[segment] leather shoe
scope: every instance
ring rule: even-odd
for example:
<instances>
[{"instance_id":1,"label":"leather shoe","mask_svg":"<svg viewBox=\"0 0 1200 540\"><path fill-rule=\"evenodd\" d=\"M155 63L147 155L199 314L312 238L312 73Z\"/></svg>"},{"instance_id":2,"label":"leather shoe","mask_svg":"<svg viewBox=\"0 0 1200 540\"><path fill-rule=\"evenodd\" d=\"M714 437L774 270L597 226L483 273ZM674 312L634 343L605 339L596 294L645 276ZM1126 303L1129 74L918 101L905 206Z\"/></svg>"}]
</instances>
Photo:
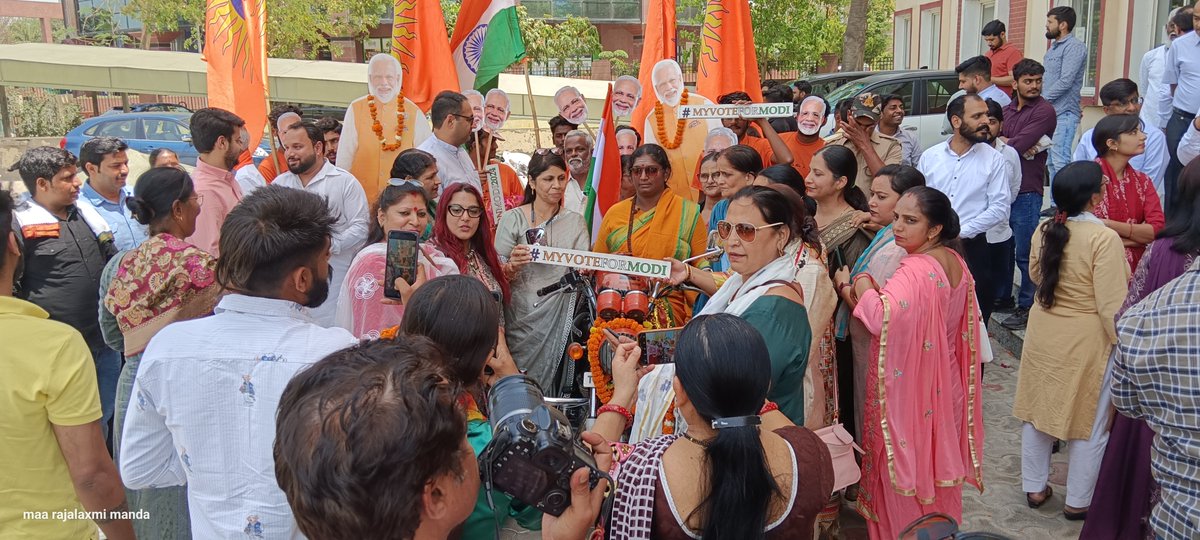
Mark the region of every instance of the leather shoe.
<instances>
[{"instance_id":1,"label":"leather shoe","mask_svg":"<svg viewBox=\"0 0 1200 540\"><path fill-rule=\"evenodd\" d=\"M1021 330L1025 329L1028 321L1029 308L1018 307L1013 313L1001 323L1001 326L1010 330Z\"/></svg>"}]
</instances>

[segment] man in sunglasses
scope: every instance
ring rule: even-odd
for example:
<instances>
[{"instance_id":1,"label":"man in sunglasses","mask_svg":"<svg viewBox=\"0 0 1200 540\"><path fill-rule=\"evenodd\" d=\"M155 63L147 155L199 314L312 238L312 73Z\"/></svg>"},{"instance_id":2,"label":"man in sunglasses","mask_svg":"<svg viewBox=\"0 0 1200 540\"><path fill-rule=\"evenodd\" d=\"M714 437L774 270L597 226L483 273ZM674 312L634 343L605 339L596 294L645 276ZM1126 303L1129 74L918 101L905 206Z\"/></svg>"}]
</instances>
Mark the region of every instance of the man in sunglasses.
<instances>
[{"instance_id":1,"label":"man in sunglasses","mask_svg":"<svg viewBox=\"0 0 1200 540\"><path fill-rule=\"evenodd\" d=\"M1165 135L1162 130L1151 127L1143 130L1146 135L1145 152L1130 159L1129 166L1148 175L1162 201L1165 194L1164 178L1167 166L1170 158ZM1143 101L1136 83L1129 79L1122 78L1111 81L1100 88L1099 94L1104 113L1108 115L1140 115ZM1073 153L1073 159L1077 161L1094 161L1097 153L1092 142L1093 129L1088 129L1082 136Z\"/></svg>"},{"instance_id":2,"label":"man in sunglasses","mask_svg":"<svg viewBox=\"0 0 1200 540\"><path fill-rule=\"evenodd\" d=\"M443 189L457 183L469 183L482 193L478 169L463 146L470 140L474 118L470 101L462 94L451 91L443 91L436 96L430 110L430 117L433 124L433 135L416 148L432 154L436 160Z\"/></svg>"}]
</instances>

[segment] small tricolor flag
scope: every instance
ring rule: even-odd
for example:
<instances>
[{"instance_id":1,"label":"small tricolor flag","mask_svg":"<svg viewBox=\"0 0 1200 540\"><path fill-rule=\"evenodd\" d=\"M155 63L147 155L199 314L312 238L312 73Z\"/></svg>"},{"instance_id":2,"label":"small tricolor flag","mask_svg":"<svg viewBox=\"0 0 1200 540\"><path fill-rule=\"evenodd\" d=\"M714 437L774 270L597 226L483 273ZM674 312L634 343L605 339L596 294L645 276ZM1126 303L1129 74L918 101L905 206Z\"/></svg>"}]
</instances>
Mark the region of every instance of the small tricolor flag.
<instances>
[{"instance_id":1,"label":"small tricolor flag","mask_svg":"<svg viewBox=\"0 0 1200 540\"><path fill-rule=\"evenodd\" d=\"M602 219L607 210L619 200L621 177L621 163L615 139L615 129L612 108L612 86L610 83L608 91L591 162L586 193L589 198L585 216L591 229L592 238L597 238Z\"/></svg>"}]
</instances>

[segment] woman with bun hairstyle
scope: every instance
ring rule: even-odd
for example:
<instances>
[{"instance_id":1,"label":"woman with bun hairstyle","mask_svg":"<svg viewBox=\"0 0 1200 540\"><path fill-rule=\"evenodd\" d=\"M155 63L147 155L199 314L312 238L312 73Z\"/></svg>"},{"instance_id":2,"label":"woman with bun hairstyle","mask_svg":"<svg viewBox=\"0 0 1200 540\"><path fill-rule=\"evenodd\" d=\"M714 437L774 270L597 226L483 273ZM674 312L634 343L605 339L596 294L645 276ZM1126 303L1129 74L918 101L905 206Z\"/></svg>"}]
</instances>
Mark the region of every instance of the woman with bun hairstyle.
<instances>
[{"instance_id":1,"label":"woman with bun hairstyle","mask_svg":"<svg viewBox=\"0 0 1200 540\"><path fill-rule=\"evenodd\" d=\"M908 189L895 205L894 242L908 253L882 289L864 274L853 282L854 315L871 335L871 350L862 427L864 454L858 506L868 523L870 539L895 539L908 524L929 513L941 512L961 521L963 508L962 493L964 481L982 490L983 426L979 352L984 338L973 278L955 245L960 232L959 220L946 194L923 186Z\"/></svg>"},{"instance_id":2,"label":"woman with bun hairstyle","mask_svg":"<svg viewBox=\"0 0 1200 540\"><path fill-rule=\"evenodd\" d=\"M134 196L125 201L137 221L147 226L151 237L134 249L120 253L112 258L102 273L100 321L106 343L115 350L124 351L126 362L121 371L116 394L113 437L114 458L118 460L123 423L131 398L132 386L145 348L155 333L171 323L210 315L223 291L214 278L215 258L183 240L193 234L203 201L186 172L174 167L156 167L142 174L136 183ZM134 522L134 530L140 538L190 538L190 521L188 512L186 486L126 491L130 511L145 510L151 518Z\"/></svg>"}]
</instances>

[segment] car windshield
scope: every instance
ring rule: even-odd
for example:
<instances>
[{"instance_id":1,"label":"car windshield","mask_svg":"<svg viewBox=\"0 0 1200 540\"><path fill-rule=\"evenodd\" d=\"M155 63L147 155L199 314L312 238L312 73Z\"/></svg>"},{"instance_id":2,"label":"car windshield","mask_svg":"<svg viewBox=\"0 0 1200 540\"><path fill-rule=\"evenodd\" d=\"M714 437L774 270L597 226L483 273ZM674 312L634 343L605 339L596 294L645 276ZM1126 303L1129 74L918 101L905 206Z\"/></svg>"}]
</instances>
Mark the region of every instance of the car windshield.
<instances>
[{"instance_id":1,"label":"car windshield","mask_svg":"<svg viewBox=\"0 0 1200 540\"><path fill-rule=\"evenodd\" d=\"M855 81L839 87L824 97L831 107L836 107L839 102L845 99L856 96L867 84Z\"/></svg>"}]
</instances>

